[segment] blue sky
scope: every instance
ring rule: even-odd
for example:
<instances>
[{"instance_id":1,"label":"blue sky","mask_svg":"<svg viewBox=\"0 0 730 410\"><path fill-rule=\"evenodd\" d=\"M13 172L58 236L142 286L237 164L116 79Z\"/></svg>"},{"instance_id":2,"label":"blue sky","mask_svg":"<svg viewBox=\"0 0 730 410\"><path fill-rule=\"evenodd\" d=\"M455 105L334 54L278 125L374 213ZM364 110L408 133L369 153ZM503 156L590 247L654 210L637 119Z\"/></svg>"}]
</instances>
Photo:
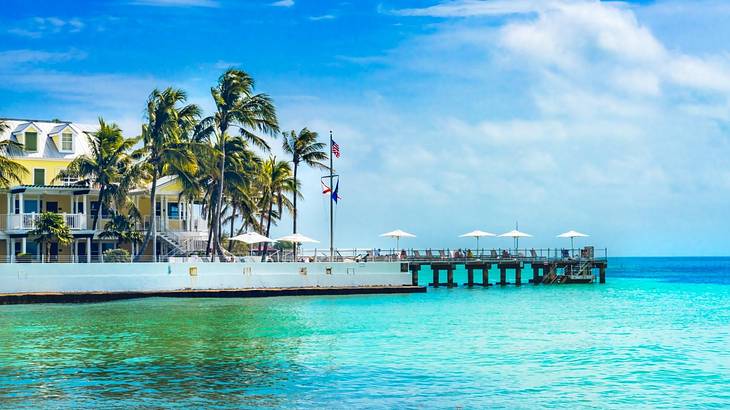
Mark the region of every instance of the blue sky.
<instances>
[{"instance_id":1,"label":"blue sky","mask_svg":"<svg viewBox=\"0 0 730 410\"><path fill-rule=\"evenodd\" d=\"M0 28L0 117L60 118L93 123L98 116L119 123L129 136L138 134L146 96L154 87L179 86L206 110L212 109L208 90L225 67L236 66L253 74L259 87L276 101L283 130L307 126L325 134L332 128L344 154L337 164L342 180L336 227L339 246L389 246L378 234L398 227L419 235L403 244L416 247L469 246L473 243L455 236L476 228L499 233L512 229L518 219L522 230L536 235L522 244L537 247L564 245L555 235L571 228L591 234L590 243L607 248L613 255L730 255L728 204L730 197L730 44L730 5L714 0L638 2L462 0L446 1L346 1L110 0L94 2L4 0ZM303 172L304 198L299 231L324 241L327 236L326 202L319 193L318 172ZM506 238L482 242L493 247L510 245ZM288 218L275 231L274 235L289 232Z\"/></svg>"}]
</instances>

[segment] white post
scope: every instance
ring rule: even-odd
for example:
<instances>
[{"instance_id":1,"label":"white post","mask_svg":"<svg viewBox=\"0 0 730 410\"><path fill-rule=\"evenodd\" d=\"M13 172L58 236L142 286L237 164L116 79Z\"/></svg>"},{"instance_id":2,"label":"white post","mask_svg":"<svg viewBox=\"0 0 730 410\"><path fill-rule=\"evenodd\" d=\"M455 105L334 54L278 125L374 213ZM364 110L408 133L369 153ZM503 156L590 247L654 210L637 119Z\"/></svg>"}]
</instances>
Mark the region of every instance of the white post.
<instances>
[{"instance_id":1,"label":"white post","mask_svg":"<svg viewBox=\"0 0 730 410\"><path fill-rule=\"evenodd\" d=\"M192 229L192 204L190 201L186 202L186 229L189 233Z\"/></svg>"},{"instance_id":2,"label":"white post","mask_svg":"<svg viewBox=\"0 0 730 410\"><path fill-rule=\"evenodd\" d=\"M13 263L15 262L15 243L16 243L14 238L10 238L9 240L10 244L10 254L9 252L10 258L10 262Z\"/></svg>"},{"instance_id":3,"label":"white post","mask_svg":"<svg viewBox=\"0 0 730 410\"><path fill-rule=\"evenodd\" d=\"M98 242L98 251L100 263L104 263L102 249L102 242L100 239Z\"/></svg>"},{"instance_id":4,"label":"white post","mask_svg":"<svg viewBox=\"0 0 730 410\"><path fill-rule=\"evenodd\" d=\"M87 263L91 263L91 238L87 237L86 240L86 255Z\"/></svg>"},{"instance_id":5,"label":"white post","mask_svg":"<svg viewBox=\"0 0 730 410\"><path fill-rule=\"evenodd\" d=\"M21 215L24 214L24 195L22 192L18 194L19 200L19 211Z\"/></svg>"},{"instance_id":6,"label":"white post","mask_svg":"<svg viewBox=\"0 0 730 410\"><path fill-rule=\"evenodd\" d=\"M27 238L25 237L23 237L21 241L21 253L26 253L27 251Z\"/></svg>"},{"instance_id":7,"label":"white post","mask_svg":"<svg viewBox=\"0 0 730 410\"><path fill-rule=\"evenodd\" d=\"M11 250L11 239L9 238L7 239L6 240L6 252L7 260L12 261Z\"/></svg>"},{"instance_id":8,"label":"white post","mask_svg":"<svg viewBox=\"0 0 730 410\"><path fill-rule=\"evenodd\" d=\"M167 197L163 195L162 202L161 210L162 226L164 231L168 231L168 225L167 204Z\"/></svg>"},{"instance_id":9,"label":"white post","mask_svg":"<svg viewBox=\"0 0 730 410\"><path fill-rule=\"evenodd\" d=\"M78 243L77 239L74 239L72 244L73 248L73 258L72 262L75 263L79 262L78 261Z\"/></svg>"},{"instance_id":10,"label":"white post","mask_svg":"<svg viewBox=\"0 0 730 410\"><path fill-rule=\"evenodd\" d=\"M89 212L88 201L88 195L84 193L83 198L83 217L85 221L87 227L90 226L89 223L88 216Z\"/></svg>"},{"instance_id":11,"label":"white post","mask_svg":"<svg viewBox=\"0 0 730 410\"><path fill-rule=\"evenodd\" d=\"M153 262L157 262L157 234L156 215L157 205L156 198L153 198L152 203L154 204L151 213L150 220L152 224L152 232L151 230L152 238L152 248Z\"/></svg>"},{"instance_id":12,"label":"white post","mask_svg":"<svg viewBox=\"0 0 730 410\"><path fill-rule=\"evenodd\" d=\"M72 194L72 213L75 214L77 213L77 198L76 196Z\"/></svg>"},{"instance_id":13,"label":"white post","mask_svg":"<svg viewBox=\"0 0 730 410\"><path fill-rule=\"evenodd\" d=\"M14 195L9 192L7 194L7 229L12 229L12 219L11 215L15 213L14 206Z\"/></svg>"}]
</instances>

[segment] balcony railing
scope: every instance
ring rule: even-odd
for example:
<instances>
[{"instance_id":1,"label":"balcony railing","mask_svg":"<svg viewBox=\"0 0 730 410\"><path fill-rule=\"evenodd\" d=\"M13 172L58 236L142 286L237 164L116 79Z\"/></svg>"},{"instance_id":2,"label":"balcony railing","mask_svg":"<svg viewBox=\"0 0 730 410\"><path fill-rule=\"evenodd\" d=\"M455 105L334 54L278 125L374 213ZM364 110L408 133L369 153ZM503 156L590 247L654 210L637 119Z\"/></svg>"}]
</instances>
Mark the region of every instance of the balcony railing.
<instances>
[{"instance_id":1,"label":"balcony railing","mask_svg":"<svg viewBox=\"0 0 730 410\"><path fill-rule=\"evenodd\" d=\"M30 230L35 229L38 218L40 214L36 213L26 213L22 214L17 214L3 215L2 219L5 223L3 229L8 230ZM61 213L65 222L71 230L79 230L86 229L87 224L85 214L79 214ZM1 227L4 224L0 224Z\"/></svg>"},{"instance_id":2,"label":"balcony railing","mask_svg":"<svg viewBox=\"0 0 730 410\"><path fill-rule=\"evenodd\" d=\"M184 219L166 219L157 215L154 219L156 224L156 232L207 232L208 230L206 221L202 219L194 218L190 221L190 227L188 230L188 221ZM143 223L140 229L145 230L149 229L150 225L150 217L143 217Z\"/></svg>"}]
</instances>

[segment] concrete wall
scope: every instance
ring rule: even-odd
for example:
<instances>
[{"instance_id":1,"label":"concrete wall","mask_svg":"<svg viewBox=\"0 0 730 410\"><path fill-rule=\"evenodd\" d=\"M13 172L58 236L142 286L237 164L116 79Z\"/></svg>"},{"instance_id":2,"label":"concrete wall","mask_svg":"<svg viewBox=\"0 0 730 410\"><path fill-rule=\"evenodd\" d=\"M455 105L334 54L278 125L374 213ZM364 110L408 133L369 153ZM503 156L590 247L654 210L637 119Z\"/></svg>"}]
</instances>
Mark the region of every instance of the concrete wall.
<instances>
[{"instance_id":1,"label":"concrete wall","mask_svg":"<svg viewBox=\"0 0 730 410\"><path fill-rule=\"evenodd\" d=\"M405 285L411 283L411 274L400 272L400 263L371 262L365 263L200 263L124 263L88 264L0 264L0 293L77 292L105 291L110 292L137 291L164 291L186 289L206 290L211 289L317 287ZM331 275L325 272L329 266L333 269ZM306 273L299 270L306 269Z\"/></svg>"}]
</instances>

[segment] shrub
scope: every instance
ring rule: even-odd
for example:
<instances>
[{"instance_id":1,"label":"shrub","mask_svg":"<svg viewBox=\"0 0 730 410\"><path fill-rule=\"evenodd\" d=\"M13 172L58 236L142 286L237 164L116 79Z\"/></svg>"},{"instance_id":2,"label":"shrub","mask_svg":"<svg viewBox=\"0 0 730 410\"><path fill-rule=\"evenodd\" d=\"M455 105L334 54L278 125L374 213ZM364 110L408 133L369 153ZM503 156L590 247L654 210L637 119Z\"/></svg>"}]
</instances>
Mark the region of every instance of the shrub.
<instances>
[{"instance_id":1,"label":"shrub","mask_svg":"<svg viewBox=\"0 0 730 410\"><path fill-rule=\"evenodd\" d=\"M27 253L20 253L16 255L16 261L19 263L31 263L32 261L32 255Z\"/></svg>"},{"instance_id":2,"label":"shrub","mask_svg":"<svg viewBox=\"0 0 730 410\"><path fill-rule=\"evenodd\" d=\"M119 248L121 249L112 249L108 250L103 253L103 258L104 262L115 263L127 263L131 262L131 255L127 250Z\"/></svg>"}]
</instances>

